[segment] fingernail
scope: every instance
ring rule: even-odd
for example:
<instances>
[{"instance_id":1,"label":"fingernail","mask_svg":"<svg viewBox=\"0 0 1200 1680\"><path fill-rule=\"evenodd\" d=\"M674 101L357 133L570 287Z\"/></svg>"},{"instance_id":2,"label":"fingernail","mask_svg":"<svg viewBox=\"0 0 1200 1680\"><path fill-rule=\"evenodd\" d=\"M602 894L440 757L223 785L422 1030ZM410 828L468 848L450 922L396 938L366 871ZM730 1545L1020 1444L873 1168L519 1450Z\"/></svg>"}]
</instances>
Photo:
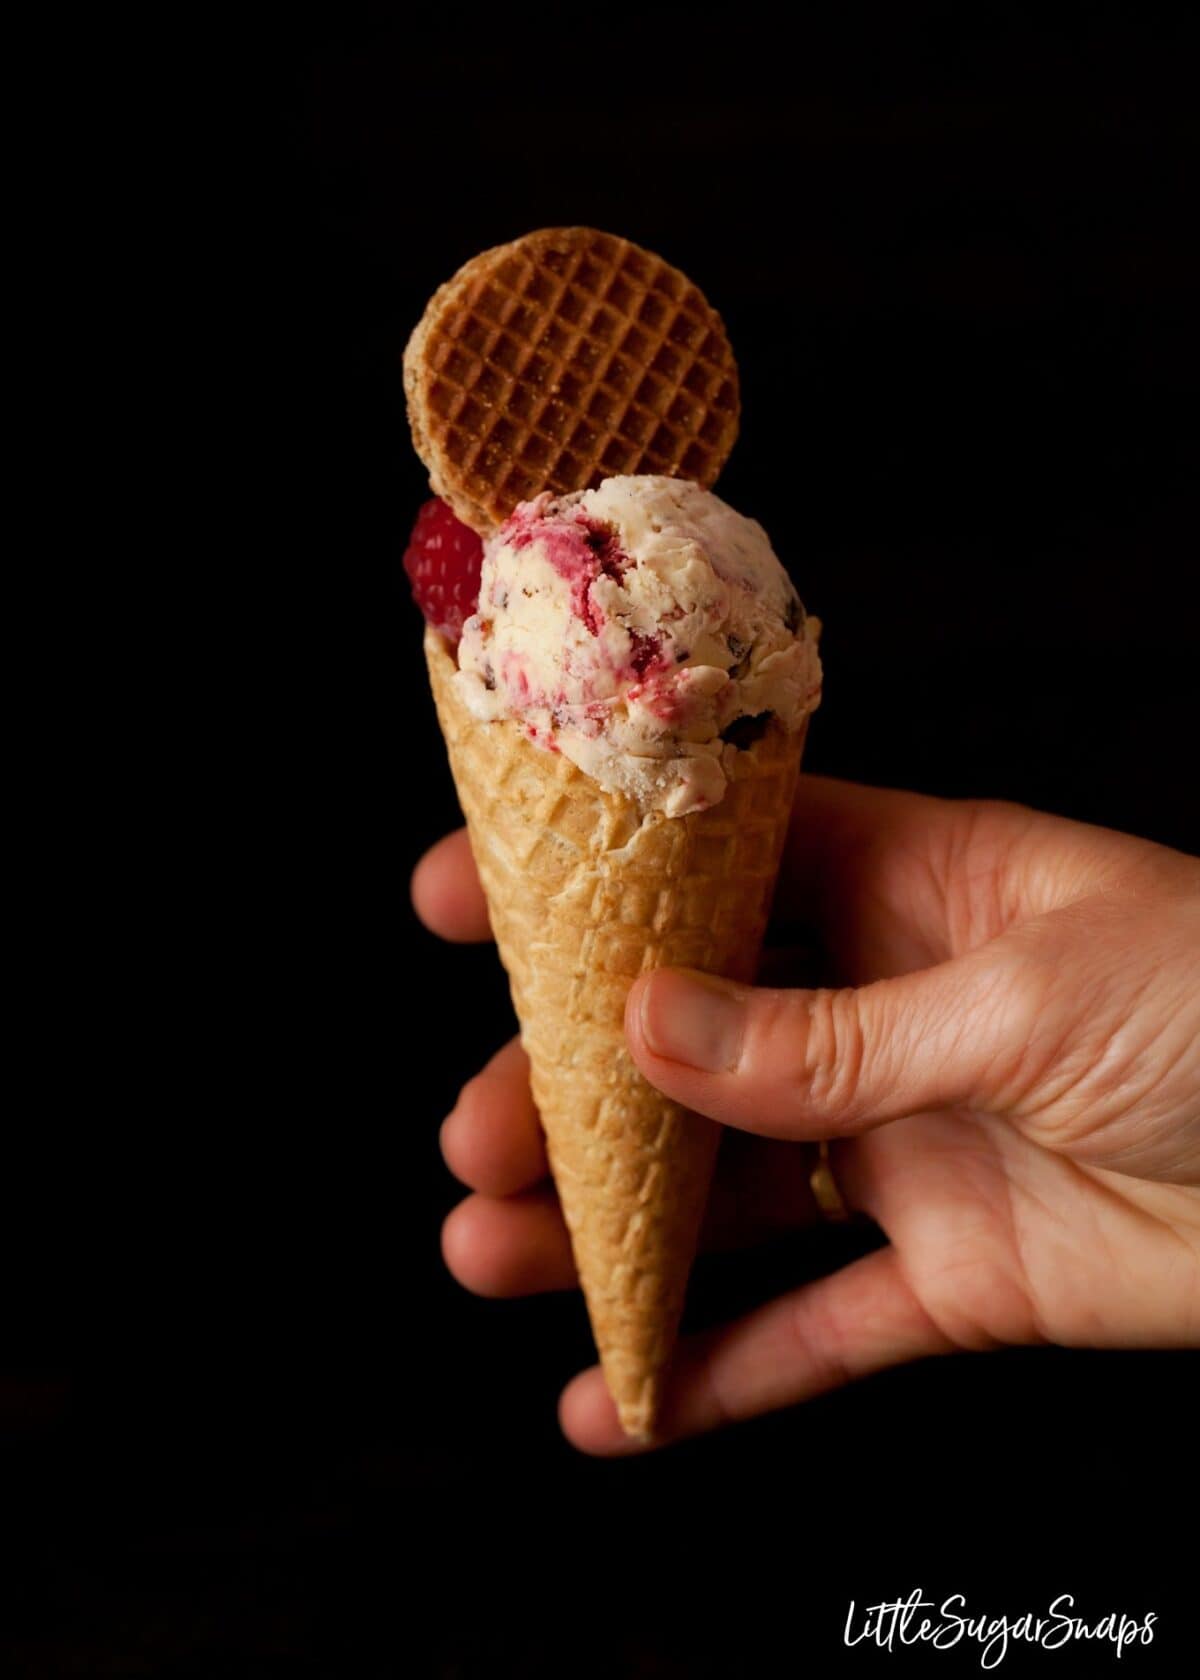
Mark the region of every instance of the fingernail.
<instances>
[{"instance_id":1,"label":"fingernail","mask_svg":"<svg viewBox=\"0 0 1200 1680\"><path fill-rule=\"evenodd\" d=\"M640 1022L645 1042L654 1055L710 1072L728 1071L737 1066L742 1044L744 1013L738 993L718 980L675 972L656 974L643 991L640 1006Z\"/></svg>"}]
</instances>

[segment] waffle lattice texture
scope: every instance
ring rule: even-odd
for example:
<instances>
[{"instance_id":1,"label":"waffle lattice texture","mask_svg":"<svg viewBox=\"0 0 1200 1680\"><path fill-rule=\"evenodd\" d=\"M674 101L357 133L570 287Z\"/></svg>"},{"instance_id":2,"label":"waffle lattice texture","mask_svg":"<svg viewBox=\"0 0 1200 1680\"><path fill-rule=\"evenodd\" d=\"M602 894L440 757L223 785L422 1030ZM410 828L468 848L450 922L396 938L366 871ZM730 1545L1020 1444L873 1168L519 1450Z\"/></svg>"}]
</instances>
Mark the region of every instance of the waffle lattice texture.
<instances>
[{"instance_id":1,"label":"waffle lattice texture","mask_svg":"<svg viewBox=\"0 0 1200 1680\"><path fill-rule=\"evenodd\" d=\"M687 277L658 257L620 238L585 228L545 229L473 258L435 294L404 353L405 385L414 444L430 473L431 486L465 522L486 535L519 503L544 490L560 493L592 487L610 475L646 473L685 477L712 487L738 434L738 373L721 319Z\"/></svg>"},{"instance_id":2,"label":"waffle lattice texture","mask_svg":"<svg viewBox=\"0 0 1200 1680\"><path fill-rule=\"evenodd\" d=\"M665 1099L643 1079L626 1051L622 1019L629 986L639 973L674 964L739 978L752 977L764 932L798 772L804 731L789 736L777 720L735 761L725 798L711 809L679 818L640 814L631 800L606 791L564 757L531 744L514 721L479 722L465 709L453 681L455 662L436 633L427 629L425 645L435 703L531 1066L533 1090L606 1378L627 1433L644 1438L652 1431L661 1381L671 1353L716 1151L718 1127Z\"/></svg>"}]
</instances>

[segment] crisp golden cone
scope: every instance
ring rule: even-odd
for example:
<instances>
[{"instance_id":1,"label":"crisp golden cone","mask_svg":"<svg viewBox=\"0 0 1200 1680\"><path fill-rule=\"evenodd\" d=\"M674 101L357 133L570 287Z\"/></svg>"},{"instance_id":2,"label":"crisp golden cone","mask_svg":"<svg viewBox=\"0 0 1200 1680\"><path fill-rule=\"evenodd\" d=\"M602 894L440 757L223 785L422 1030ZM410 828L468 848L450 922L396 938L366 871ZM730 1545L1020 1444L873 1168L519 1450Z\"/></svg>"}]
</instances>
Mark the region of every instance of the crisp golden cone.
<instances>
[{"instance_id":1,"label":"crisp golden cone","mask_svg":"<svg viewBox=\"0 0 1200 1680\"><path fill-rule=\"evenodd\" d=\"M466 710L453 681L455 661L439 634L428 628L425 643L433 695L531 1067L532 1084L605 1376L627 1434L646 1439L653 1429L715 1158L719 1128L663 1097L639 1075L624 1044L625 996L636 975L661 965L685 966L737 978L752 977L769 911L804 739L772 718L755 744L738 753L721 803L678 819L640 811L626 796L608 792L564 757L532 744L513 720L479 722Z\"/></svg>"},{"instance_id":2,"label":"crisp golden cone","mask_svg":"<svg viewBox=\"0 0 1200 1680\"><path fill-rule=\"evenodd\" d=\"M404 353L404 381L415 448L429 471L431 486L466 524L485 534L503 522L517 504L546 489L557 494L588 488L613 475L647 473L689 477L708 489L715 481L736 439L739 415L738 372L722 321L691 281L661 258L623 239L584 227L539 230L473 258L434 294Z\"/></svg>"}]
</instances>

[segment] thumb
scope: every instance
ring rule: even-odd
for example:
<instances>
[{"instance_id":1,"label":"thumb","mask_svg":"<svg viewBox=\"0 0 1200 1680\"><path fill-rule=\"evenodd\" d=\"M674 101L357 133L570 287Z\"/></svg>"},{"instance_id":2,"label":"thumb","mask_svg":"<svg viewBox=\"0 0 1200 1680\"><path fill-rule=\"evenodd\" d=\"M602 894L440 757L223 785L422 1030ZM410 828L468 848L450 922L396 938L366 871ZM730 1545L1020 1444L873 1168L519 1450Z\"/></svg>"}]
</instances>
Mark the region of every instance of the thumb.
<instances>
[{"instance_id":1,"label":"thumb","mask_svg":"<svg viewBox=\"0 0 1200 1680\"><path fill-rule=\"evenodd\" d=\"M929 969L852 989L786 990L746 987L684 970L659 970L639 978L629 993L625 1030L633 1057L649 1082L687 1107L735 1127L772 1136L811 1140L851 1134L924 1110L968 1103L983 1107L1009 1083L1035 1028L1036 1002L1029 989L1013 982L1012 966L999 950L986 948Z\"/></svg>"}]
</instances>

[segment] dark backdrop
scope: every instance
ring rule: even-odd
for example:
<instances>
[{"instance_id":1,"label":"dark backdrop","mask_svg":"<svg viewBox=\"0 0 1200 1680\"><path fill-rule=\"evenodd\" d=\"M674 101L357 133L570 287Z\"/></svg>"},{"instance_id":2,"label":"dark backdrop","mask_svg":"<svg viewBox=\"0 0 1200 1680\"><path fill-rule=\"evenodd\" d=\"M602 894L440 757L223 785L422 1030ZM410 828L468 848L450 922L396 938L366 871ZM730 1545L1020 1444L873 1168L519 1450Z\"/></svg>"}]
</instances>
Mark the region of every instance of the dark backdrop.
<instances>
[{"instance_id":1,"label":"dark backdrop","mask_svg":"<svg viewBox=\"0 0 1200 1680\"><path fill-rule=\"evenodd\" d=\"M413 22L388 8L281 12L261 61L235 31L214 44L250 99L256 145L229 144L222 82L204 84L197 150L228 166L165 297L137 292L173 400L142 418L162 545L132 776L93 829L104 859L81 905L84 1030L73 1041L78 1126L42 1123L15 1183L5 1406L6 1525L15 1539L11 1663L30 1674L755 1675L871 1662L838 1645L848 1600L963 1591L975 1607L1017 1613L1071 1590L1087 1612L1159 1610L1160 1643L1124 1659L1140 1671L1185 1650L1181 1569L1167 1525L1194 1508L1197 1370L1189 1355L1014 1353L899 1371L781 1417L634 1464L590 1464L558 1438L554 1399L590 1349L577 1299L482 1304L457 1291L439 1265L438 1226L456 1197L435 1141L458 1086L512 1028L493 954L442 949L415 925L405 887L414 859L457 818L398 559L425 482L407 439L398 359L429 292L475 251L540 225L581 221L630 235L689 271L725 316L743 373L744 429L720 490L765 524L825 632L827 687L807 762L820 771L949 794L998 794L1194 849L1196 427L1195 56L1180 28L1136 8L895 7L770 22L744 8ZM847 1257L863 1239L824 1232L697 1276L698 1324Z\"/></svg>"}]
</instances>

